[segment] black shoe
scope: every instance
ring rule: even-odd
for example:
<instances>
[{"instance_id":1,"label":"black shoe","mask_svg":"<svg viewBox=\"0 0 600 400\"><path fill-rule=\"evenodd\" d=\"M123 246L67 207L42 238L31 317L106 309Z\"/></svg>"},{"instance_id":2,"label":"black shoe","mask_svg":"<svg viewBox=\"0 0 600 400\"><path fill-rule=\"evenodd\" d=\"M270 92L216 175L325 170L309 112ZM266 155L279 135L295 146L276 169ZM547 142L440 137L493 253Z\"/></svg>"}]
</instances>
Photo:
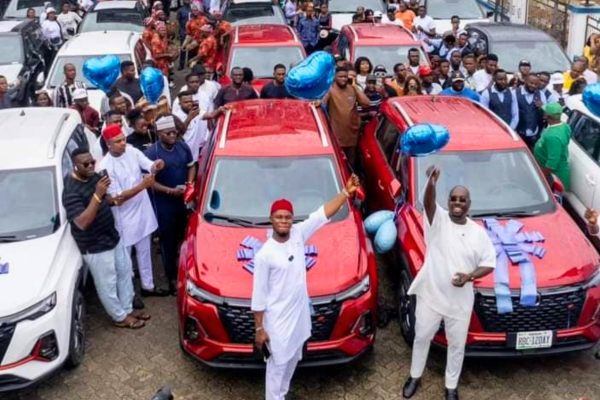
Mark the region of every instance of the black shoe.
<instances>
[{"instance_id":1,"label":"black shoe","mask_svg":"<svg viewBox=\"0 0 600 400\"><path fill-rule=\"evenodd\" d=\"M170 295L170 291L158 288L154 288L153 290L149 290L141 289L140 293L142 297L166 297Z\"/></svg>"},{"instance_id":2,"label":"black shoe","mask_svg":"<svg viewBox=\"0 0 600 400\"><path fill-rule=\"evenodd\" d=\"M171 281L169 284L169 291L172 296L177 296L177 281Z\"/></svg>"},{"instance_id":3,"label":"black shoe","mask_svg":"<svg viewBox=\"0 0 600 400\"><path fill-rule=\"evenodd\" d=\"M132 307L137 310L140 310L145 308L145 306L143 302L139 297L137 294L135 294L132 303Z\"/></svg>"},{"instance_id":4,"label":"black shoe","mask_svg":"<svg viewBox=\"0 0 600 400\"><path fill-rule=\"evenodd\" d=\"M403 388L403 397L408 399L409 398L413 397L417 391L420 385L420 382L421 378L415 378L409 377L405 384Z\"/></svg>"},{"instance_id":5,"label":"black shoe","mask_svg":"<svg viewBox=\"0 0 600 400\"><path fill-rule=\"evenodd\" d=\"M456 389L446 389L446 400L459 400L458 390Z\"/></svg>"}]
</instances>

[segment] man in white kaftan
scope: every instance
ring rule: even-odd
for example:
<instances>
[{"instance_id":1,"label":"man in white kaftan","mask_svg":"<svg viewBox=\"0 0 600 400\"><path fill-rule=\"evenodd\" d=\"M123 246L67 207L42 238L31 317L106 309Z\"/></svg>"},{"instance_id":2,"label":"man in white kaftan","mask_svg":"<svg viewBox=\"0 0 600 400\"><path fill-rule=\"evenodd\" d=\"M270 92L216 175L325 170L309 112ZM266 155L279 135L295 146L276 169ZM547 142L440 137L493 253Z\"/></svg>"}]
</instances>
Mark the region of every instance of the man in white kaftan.
<instances>
[{"instance_id":1,"label":"man in white kaftan","mask_svg":"<svg viewBox=\"0 0 600 400\"><path fill-rule=\"evenodd\" d=\"M255 314L256 336L255 344L258 349L267 348L271 355L267 358L266 383L266 400L284 400L289 389L292 376L298 363L302 357L303 346L311 335L311 316L305 262L304 245L317 230L327 223L332 216L346 203L348 198L354 194L359 185L358 179L354 174L349 180L344 190L332 200L315 211L303 222L293 225L293 205L284 199L274 202L271 208L271 221L273 225L273 234L256 255L254 261L254 276L252 302L251 307Z\"/></svg>"}]
</instances>

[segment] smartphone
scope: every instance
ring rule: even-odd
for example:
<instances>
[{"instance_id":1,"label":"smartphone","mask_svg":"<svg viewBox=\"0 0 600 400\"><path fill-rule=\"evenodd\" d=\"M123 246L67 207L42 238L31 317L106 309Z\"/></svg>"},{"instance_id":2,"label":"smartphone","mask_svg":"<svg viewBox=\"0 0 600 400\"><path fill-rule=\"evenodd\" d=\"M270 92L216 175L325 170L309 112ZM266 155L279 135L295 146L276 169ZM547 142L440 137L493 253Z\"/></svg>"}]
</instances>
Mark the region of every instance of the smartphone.
<instances>
[{"instance_id":1,"label":"smartphone","mask_svg":"<svg viewBox=\"0 0 600 400\"><path fill-rule=\"evenodd\" d=\"M199 108L199 101L195 100L194 102L193 100L193 108Z\"/></svg>"},{"instance_id":2,"label":"smartphone","mask_svg":"<svg viewBox=\"0 0 600 400\"><path fill-rule=\"evenodd\" d=\"M381 78L377 78L376 81L376 85L380 87L383 86L383 79Z\"/></svg>"},{"instance_id":3,"label":"smartphone","mask_svg":"<svg viewBox=\"0 0 600 400\"><path fill-rule=\"evenodd\" d=\"M178 185L174 188L184 190L186 189L186 185L182 184L183 185Z\"/></svg>"},{"instance_id":4,"label":"smartphone","mask_svg":"<svg viewBox=\"0 0 600 400\"><path fill-rule=\"evenodd\" d=\"M270 347L268 343L266 341L263 345L262 350L263 355L265 359L266 360L268 360L270 358L271 354Z\"/></svg>"},{"instance_id":5,"label":"smartphone","mask_svg":"<svg viewBox=\"0 0 600 400\"><path fill-rule=\"evenodd\" d=\"M98 172L98 173L100 176L100 178L107 177L108 175L108 173L106 169L104 169Z\"/></svg>"}]
</instances>

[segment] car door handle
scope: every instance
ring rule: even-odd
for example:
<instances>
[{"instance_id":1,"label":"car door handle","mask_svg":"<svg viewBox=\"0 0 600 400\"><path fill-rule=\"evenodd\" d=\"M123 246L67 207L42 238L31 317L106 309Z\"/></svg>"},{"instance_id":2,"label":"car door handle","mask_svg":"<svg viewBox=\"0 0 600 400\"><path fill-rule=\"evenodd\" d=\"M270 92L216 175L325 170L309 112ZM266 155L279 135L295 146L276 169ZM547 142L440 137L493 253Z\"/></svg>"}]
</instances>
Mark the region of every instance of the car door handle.
<instances>
[{"instance_id":1,"label":"car door handle","mask_svg":"<svg viewBox=\"0 0 600 400\"><path fill-rule=\"evenodd\" d=\"M585 177L588 183L592 186L596 186L596 183L591 174L586 174Z\"/></svg>"},{"instance_id":2,"label":"car door handle","mask_svg":"<svg viewBox=\"0 0 600 400\"><path fill-rule=\"evenodd\" d=\"M378 187L382 190L385 190L384 186L381 180L378 180L377 183L378 183Z\"/></svg>"}]
</instances>

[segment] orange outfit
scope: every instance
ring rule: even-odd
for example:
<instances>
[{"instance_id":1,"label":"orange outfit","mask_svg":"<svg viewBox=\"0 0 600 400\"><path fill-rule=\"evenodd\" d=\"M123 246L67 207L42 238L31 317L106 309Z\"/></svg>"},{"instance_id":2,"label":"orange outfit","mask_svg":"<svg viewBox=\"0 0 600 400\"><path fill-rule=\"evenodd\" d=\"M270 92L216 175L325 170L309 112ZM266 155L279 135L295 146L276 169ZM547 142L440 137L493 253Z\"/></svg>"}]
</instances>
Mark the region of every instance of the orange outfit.
<instances>
[{"instance_id":1,"label":"orange outfit","mask_svg":"<svg viewBox=\"0 0 600 400\"><path fill-rule=\"evenodd\" d=\"M218 46L217 41L213 35L210 35L203 38L198 53L202 62L205 65L203 66L215 69L218 61Z\"/></svg>"},{"instance_id":2,"label":"orange outfit","mask_svg":"<svg viewBox=\"0 0 600 400\"><path fill-rule=\"evenodd\" d=\"M222 42L221 41L221 38L233 29L233 27L229 22L225 21L220 21L218 25L218 27L215 33L216 38L218 43Z\"/></svg>"},{"instance_id":3,"label":"orange outfit","mask_svg":"<svg viewBox=\"0 0 600 400\"><path fill-rule=\"evenodd\" d=\"M192 18L187 22L186 27L186 34L190 36L199 43L203 40L201 35L200 28L208 23L208 19L203 16L199 16L196 18Z\"/></svg>"},{"instance_id":4,"label":"orange outfit","mask_svg":"<svg viewBox=\"0 0 600 400\"><path fill-rule=\"evenodd\" d=\"M403 23L405 28L412 31L413 23L413 22L416 17L415 13L412 10L408 9L406 11L402 12L399 11L395 13L396 18L400 19Z\"/></svg>"},{"instance_id":5,"label":"orange outfit","mask_svg":"<svg viewBox=\"0 0 600 400\"><path fill-rule=\"evenodd\" d=\"M150 48L151 47L151 43L153 38L156 33L154 26L155 25L150 25L145 29L144 30L142 36L142 40L145 45Z\"/></svg>"},{"instance_id":6,"label":"orange outfit","mask_svg":"<svg viewBox=\"0 0 600 400\"><path fill-rule=\"evenodd\" d=\"M150 45L153 60L156 68L161 70L165 76L168 76L169 68L169 59L164 57L159 58L158 56L167 52L168 46L168 41L167 37L161 38L157 32L153 37Z\"/></svg>"}]
</instances>

